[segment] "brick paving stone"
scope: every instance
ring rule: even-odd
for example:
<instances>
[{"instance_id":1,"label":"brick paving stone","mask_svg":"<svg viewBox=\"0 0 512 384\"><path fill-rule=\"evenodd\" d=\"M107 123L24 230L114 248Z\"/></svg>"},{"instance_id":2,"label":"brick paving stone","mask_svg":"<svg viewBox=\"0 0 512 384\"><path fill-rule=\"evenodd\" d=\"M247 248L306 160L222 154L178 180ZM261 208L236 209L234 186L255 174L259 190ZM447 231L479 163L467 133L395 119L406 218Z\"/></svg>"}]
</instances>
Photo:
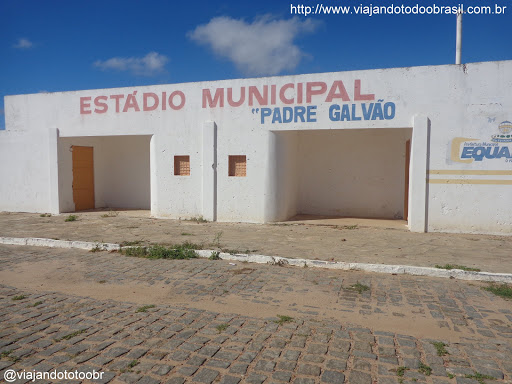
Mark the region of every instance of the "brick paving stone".
<instances>
[{"instance_id":1,"label":"brick paving stone","mask_svg":"<svg viewBox=\"0 0 512 384\"><path fill-rule=\"evenodd\" d=\"M303 356L302 360L306 362L319 363L323 363L325 359L323 356L313 355L312 355L307 354Z\"/></svg>"},{"instance_id":2,"label":"brick paving stone","mask_svg":"<svg viewBox=\"0 0 512 384\"><path fill-rule=\"evenodd\" d=\"M228 376L224 376L219 382L219 384L238 384L241 380L240 378L232 376L226 375Z\"/></svg>"},{"instance_id":3,"label":"brick paving stone","mask_svg":"<svg viewBox=\"0 0 512 384\"><path fill-rule=\"evenodd\" d=\"M370 374L358 371L351 371L348 376L348 382L352 384L371 384L372 382L372 378Z\"/></svg>"},{"instance_id":4,"label":"brick paving stone","mask_svg":"<svg viewBox=\"0 0 512 384\"><path fill-rule=\"evenodd\" d=\"M291 372L279 371L277 371L272 374L272 379L279 381L285 382L289 382L291 380L292 374Z\"/></svg>"},{"instance_id":5,"label":"brick paving stone","mask_svg":"<svg viewBox=\"0 0 512 384\"><path fill-rule=\"evenodd\" d=\"M325 371L322 375L321 377L321 381L327 383L336 384L340 384L344 382L345 380L345 376L344 374L340 372L330 371Z\"/></svg>"},{"instance_id":6,"label":"brick paving stone","mask_svg":"<svg viewBox=\"0 0 512 384\"><path fill-rule=\"evenodd\" d=\"M255 368L255 369L259 371L272 372L276 364L274 361L262 360L260 360L256 363Z\"/></svg>"},{"instance_id":7,"label":"brick paving stone","mask_svg":"<svg viewBox=\"0 0 512 384\"><path fill-rule=\"evenodd\" d=\"M160 381L149 376L144 376L139 380L136 382L139 384L159 384L160 382Z\"/></svg>"},{"instance_id":8,"label":"brick paving stone","mask_svg":"<svg viewBox=\"0 0 512 384\"><path fill-rule=\"evenodd\" d=\"M245 378L245 382L251 384L260 384L264 382L267 378L267 376L261 374L253 373L255 372L251 373Z\"/></svg>"},{"instance_id":9,"label":"brick paving stone","mask_svg":"<svg viewBox=\"0 0 512 384\"><path fill-rule=\"evenodd\" d=\"M285 360L293 361L297 361L301 353L300 351L292 350L288 350L282 355Z\"/></svg>"},{"instance_id":10,"label":"brick paving stone","mask_svg":"<svg viewBox=\"0 0 512 384\"><path fill-rule=\"evenodd\" d=\"M344 360L332 359L327 361L326 366L328 369L339 370L345 370L347 366L347 362Z\"/></svg>"},{"instance_id":11,"label":"brick paving stone","mask_svg":"<svg viewBox=\"0 0 512 384\"><path fill-rule=\"evenodd\" d=\"M297 373L301 375L315 376L319 376L321 371L320 367L315 365L300 363L298 364Z\"/></svg>"},{"instance_id":12,"label":"brick paving stone","mask_svg":"<svg viewBox=\"0 0 512 384\"><path fill-rule=\"evenodd\" d=\"M185 383L186 379L182 377L174 377L167 381L166 380L166 384L181 384Z\"/></svg>"},{"instance_id":13,"label":"brick paving stone","mask_svg":"<svg viewBox=\"0 0 512 384\"><path fill-rule=\"evenodd\" d=\"M230 373L237 374L245 374L249 366L248 364L240 363L235 363L233 364L232 364L229 370Z\"/></svg>"},{"instance_id":14,"label":"brick paving stone","mask_svg":"<svg viewBox=\"0 0 512 384\"><path fill-rule=\"evenodd\" d=\"M231 362L223 360L213 359L211 359L205 364L210 367L221 368L225 369L229 367L231 364Z\"/></svg>"},{"instance_id":15,"label":"brick paving stone","mask_svg":"<svg viewBox=\"0 0 512 384\"><path fill-rule=\"evenodd\" d=\"M154 367L153 366L152 372L153 372L157 375L163 376L168 374L174 367L175 366L169 365L158 365Z\"/></svg>"},{"instance_id":16,"label":"brick paving stone","mask_svg":"<svg viewBox=\"0 0 512 384\"><path fill-rule=\"evenodd\" d=\"M216 379L219 374L219 372L215 370L204 368L202 368L194 377L194 381L202 383L210 384L211 383Z\"/></svg>"},{"instance_id":17,"label":"brick paving stone","mask_svg":"<svg viewBox=\"0 0 512 384\"><path fill-rule=\"evenodd\" d=\"M183 366L178 369L178 373L185 376L191 376L195 374L198 371L199 367L197 366L190 366L186 365L188 366Z\"/></svg>"},{"instance_id":18,"label":"brick paving stone","mask_svg":"<svg viewBox=\"0 0 512 384\"><path fill-rule=\"evenodd\" d=\"M297 377L299 378L295 378L293 381L294 384L315 384L315 380L310 378L305 378Z\"/></svg>"},{"instance_id":19,"label":"brick paving stone","mask_svg":"<svg viewBox=\"0 0 512 384\"><path fill-rule=\"evenodd\" d=\"M182 383L202 378L201 372L216 372L215 382L274 382L321 383L336 382L343 374L344 382L367 382L372 380L378 384L397 384L396 367L410 366L403 377L404 383L453 384L456 380L447 378L448 373L456 375L458 382L474 383L474 379L463 377L478 372L496 377L495 384L505 383L512 380L512 342L504 325L507 319L474 298L483 298L489 302L503 300L489 295L480 289L461 282L456 290L445 289L445 281L413 277L365 275L368 280L358 279L372 286L372 292L366 296L340 291L341 280L326 277L343 275L343 286L354 284L349 280L364 274L357 272L323 271L255 266L250 273L239 276L232 273L228 263L197 260L182 262L135 259L103 254L80 253L80 258L73 259L73 263L83 263L86 278L95 272L94 282L99 278L123 284L129 281L156 284L166 281L179 295L189 295L190 299L222 295L223 284L229 284L231 293L281 306L280 296L288 287L286 281L298 273L303 274L304 289L318 293L317 289L327 289L339 302L338 310L373 311L378 306L383 313L404 312L403 307L412 307L423 320L431 319L431 311L442 313L449 332L462 338L456 342L446 342L450 355L438 356L431 339L420 339L404 334L396 334L324 319L320 314L310 318L306 311L291 313L295 321L281 326L274 323L275 317L267 320L161 304L145 313L135 313L140 305L79 297L67 294L49 293L44 296L44 307L29 308L23 303L12 302L10 296L27 293L0 285L0 322L6 329L0 330L0 353L13 348L12 357L22 358L15 364L5 358L0 359L0 370L10 367L33 369L39 363L42 369L88 366L110 370L110 381L118 382L173 382ZM11 265L36 259L49 260L65 256L53 256L53 250L39 255L39 251L19 258L4 258L0 244L0 266ZM427 377L417 371L420 360L432 367L432 374ZM85 333L67 340L55 341L80 329L88 329ZM230 323L229 332L218 333L215 326L225 322ZM134 359L140 363L131 372L122 372ZM465 330L472 330L471 338L463 338ZM316 288L309 283L315 279L320 283ZM35 297L30 294L28 302L35 302ZM313 313L319 308L306 308ZM298 293L302 286L292 290Z\"/></svg>"}]
</instances>

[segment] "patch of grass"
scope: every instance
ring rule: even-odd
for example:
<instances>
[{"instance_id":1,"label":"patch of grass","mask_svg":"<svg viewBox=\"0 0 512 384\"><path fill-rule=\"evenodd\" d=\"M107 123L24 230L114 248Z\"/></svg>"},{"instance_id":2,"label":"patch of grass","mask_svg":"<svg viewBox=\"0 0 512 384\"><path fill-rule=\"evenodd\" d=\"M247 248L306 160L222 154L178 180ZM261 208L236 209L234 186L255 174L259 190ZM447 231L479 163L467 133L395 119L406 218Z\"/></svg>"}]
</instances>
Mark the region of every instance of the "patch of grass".
<instances>
[{"instance_id":1,"label":"patch of grass","mask_svg":"<svg viewBox=\"0 0 512 384\"><path fill-rule=\"evenodd\" d=\"M358 225L357 224L355 225L345 225L341 228L345 229L350 230L358 229Z\"/></svg>"},{"instance_id":2,"label":"patch of grass","mask_svg":"<svg viewBox=\"0 0 512 384\"><path fill-rule=\"evenodd\" d=\"M462 265L451 264L439 265L437 265L436 263L435 268L442 269L450 270L457 269L465 271L471 271L480 272L481 270L477 268L473 268Z\"/></svg>"},{"instance_id":3,"label":"patch of grass","mask_svg":"<svg viewBox=\"0 0 512 384\"><path fill-rule=\"evenodd\" d=\"M225 330L229 327L229 324L227 323L223 323L216 326L216 328L218 332L219 333L223 332Z\"/></svg>"},{"instance_id":4,"label":"patch of grass","mask_svg":"<svg viewBox=\"0 0 512 384\"><path fill-rule=\"evenodd\" d=\"M19 295L15 296L11 299L14 301L22 300L26 298L28 296L24 295Z\"/></svg>"},{"instance_id":5,"label":"patch of grass","mask_svg":"<svg viewBox=\"0 0 512 384\"><path fill-rule=\"evenodd\" d=\"M119 214L120 213L114 210L110 209L109 212L102 215L101 216L102 218L117 217Z\"/></svg>"},{"instance_id":6,"label":"patch of grass","mask_svg":"<svg viewBox=\"0 0 512 384\"><path fill-rule=\"evenodd\" d=\"M220 253L221 252L215 251L214 250L211 254L211 257L210 255L209 260L222 260L220 256L219 257Z\"/></svg>"},{"instance_id":7,"label":"patch of grass","mask_svg":"<svg viewBox=\"0 0 512 384\"><path fill-rule=\"evenodd\" d=\"M201 215L202 216L197 216L189 218L190 219L184 219L187 221L191 221L195 222L199 224L200 223L206 223L209 221L206 219Z\"/></svg>"},{"instance_id":8,"label":"patch of grass","mask_svg":"<svg viewBox=\"0 0 512 384\"><path fill-rule=\"evenodd\" d=\"M14 351L12 350L9 350L1 352L0 357L1 358L9 358L9 355Z\"/></svg>"},{"instance_id":9,"label":"patch of grass","mask_svg":"<svg viewBox=\"0 0 512 384\"><path fill-rule=\"evenodd\" d=\"M364 292L369 290L370 288L370 287L364 284L362 284L359 282L357 282L357 283L350 286L349 289L357 291L360 295L361 294Z\"/></svg>"},{"instance_id":10,"label":"patch of grass","mask_svg":"<svg viewBox=\"0 0 512 384\"><path fill-rule=\"evenodd\" d=\"M190 259L199 257L195 251L203 246L189 242L185 242L180 244L176 244L169 247L159 245L155 245L148 247L143 247L139 246L130 248L121 249L121 253L127 256L147 258L150 259Z\"/></svg>"},{"instance_id":11,"label":"patch of grass","mask_svg":"<svg viewBox=\"0 0 512 384\"><path fill-rule=\"evenodd\" d=\"M70 340L70 339L75 337L81 334L86 332L86 329L82 329L71 333L64 336L59 339L55 339L56 342L63 340Z\"/></svg>"},{"instance_id":12,"label":"patch of grass","mask_svg":"<svg viewBox=\"0 0 512 384\"><path fill-rule=\"evenodd\" d=\"M155 305L146 305L139 307L136 311L136 313L143 313L147 312L147 310L155 307Z\"/></svg>"},{"instance_id":13,"label":"patch of grass","mask_svg":"<svg viewBox=\"0 0 512 384\"><path fill-rule=\"evenodd\" d=\"M455 375L451 374L452 373L447 373L447 377L451 379L455 378Z\"/></svg>"},{"instance_id":14,"label":"patch of grass","mask_svg":"<svg viewBox=\"0 0 512 384\"><path fill-rule=\"evenodd\" d=\"M220 248L220 240L222 236L223 232L221 231L216 234L212 243L212 245Z\"/></svg>"},{"instance_id":15,"label":"patch of grass","mask_svg":"<svg viewBox=\"0 0 512 384\"><path fill-rule=\"evenodd\" d=\"M128 365L127 367L132 368L138 365L139 363L139 361L137 360L132 360Z\"/></svg>"},{"instance_id":16,"label":"patch of grass","mask_svg":"<svg viewBox=\"0 0 512 384\"><path fill-rule=\"evenodd\" d=\"M65 220L65 222L68 222L77 221L78 217L77 215L69 215Z\"/></svg>"},{"instance_id":17,"label":"patch of grass","mask_svg":"<svg viewBox=\"0 0 512 384\"><path fill-rule=\"evenodd\" d=\"M419 368L419 372L425 375L426 376L430 376L432 372L432 368L430 366L426 365L421 362L420 361Z\"/></svg>"},{"instance_id":18,"label":"patch of grass","mask_svg":"<svg viewBox=\"0 0 512 384\"><path fill-rule=\"evenodd\" d=\"M134 241L124 241L120 243L120 245L121 247L136 246L141 244L142 242L142 240L136 240Z\"/></svg>"},{"instance_id":19,"label":"patch of grass","mask_svg":"<svg viewBox=\"0 0 512 384\"><path fill-rule=\"evenodd\" d=\"M401 366L397 368L396 372L397 376L402 377L403 377L406 371L410 369L404 366Z\"/></svg>"},{"instance_id":20,"label":"patch of grass","mask_svg":"<svg viewBox=\"0 0 512 384\"><path fill-rule=\"evenodd\" d=\"M476 371L473 372L475 373L471 375L467 374L465 376L466 378L473 379L477 380L480 384L485 384L484 381L485 380L497 380L494 377L482 374Z\"/></svg>"},{"instance_id":21,"label":"patch of grass","mask_svg":"<svg viewBox=\"0 0 512 384\"><path fill-rule=\"evenodd\" d=\"M284 315L278 315L276 316L280 319L278 320L274 320L274 322L280 325L282 325L288 322L292 322L294 319L292 317Z\"/></svg>"},{"instance_id":22,"label":"patch of grass","mask_svg":"<svg viewBox=\"0 0 512 384\"><path fill-rule=\"evenodd\" d=\"M106 282L106 280L101 280L97 282L100 284L105 284Z\"/></svg>"},{"instance_id":23,"label":"patch of grass","mask_svg":"<svg viewBox=\"0 0 512 384\"><path fill-rule=\"evenodd\" d=\"M184 236L195 236L195 235L190 233L184 232L182 232L181 235Z\"/></svg>"},{"instance_id":24,"label":"patch of grass","mask_svg":"<svg viewBox=\"0 0 512 384\"><path fill-rule=\"evenodd\" d=\"M447 350L444 348L448 345L442 342L432 342L432 344L435 348L438 356L444 356L449 354Z\"/></svg>"},{"instance_id":25,"label":"patch of grass","mask_svg":"<svg viewBox=\"0 0 512 384\"><path fill-rule=\"evenodd\" d=\"M505 283L501 284L490 284L492 285L485 287L481 288L503 298L512 298L512 287L508 285Z\"/></svg>"},{"instance_id":26,"label":"patch of grass","mask_svg":"<svg viewBox=\"0 0 512 384\"><path fill-rule=\"evenodd\" d=\"M40 214L40 217L51 217L52 215L48 213L47 213Z\"/></svg>"},{"instance_id":27,"label":"patch of grass","mask_svg":"<svg viewBox=\"0 0 512 384\"><path fill-rule=\"evenodd\" d=\"M101 244L95 244L95 246L89 251L94 253L97 252L101 252L103 250L101 246L99 245Z\"/></svg>"},{"instance_id":28,"label":"patch of grass","mask_svg":"<svg viewBox=\"0 0 512 384\"><path fill-rule=\"evenodd\" d=\"M35 307L39 305L43 304L43 301L38 301L32 304L27 306L28 307Z\"/></svg>"},{"instance_id":29,"label":"patch of grass","mask_svg":"<svg viewBox=\"0 0 512 384\"><path fill-rule=\"evenodd\" d=\"M225 253L228 253L232 255L241 254L249 254L255 252L259 251L255 249L252 250L248 249L244 250L240 249L234 249L222 248L221 251Z\"/></svg>"}]
</instances>

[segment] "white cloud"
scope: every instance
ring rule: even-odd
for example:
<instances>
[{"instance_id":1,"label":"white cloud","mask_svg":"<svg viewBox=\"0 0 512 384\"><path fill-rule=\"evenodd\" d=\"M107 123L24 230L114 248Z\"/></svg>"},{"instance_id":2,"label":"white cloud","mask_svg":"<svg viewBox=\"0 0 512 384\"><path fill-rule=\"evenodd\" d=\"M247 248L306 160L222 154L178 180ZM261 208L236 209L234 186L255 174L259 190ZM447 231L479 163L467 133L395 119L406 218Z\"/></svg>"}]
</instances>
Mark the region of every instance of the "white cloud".
<instances>
[{"instance_id":1,"label":"white cloud","mask_svg":"<svg viewBox=\"0 0 512 384\"><path fill-rule=\"evenodd\" d=\"M274 75L287 70L293 70L305 55L298 46L294 44L294 40L302 33L313 32L317 25L311 18L303 21L297 18L285 20L277 20L266 17L256 19L252 23L227 17L218 17L213 19L208 23L197 27L188 34L190 38L199 43L210 47L217 55L227 58L234 63L237 68L246 75Z\"/></svg>"},{"instance_id":2,"label":"white cloud","mask_svg":"<svg viewBox=\"0 0 512 384\"><path fill-rule=\"evenodd\" d=\"M26 38L19 38L17 42L14 46L15 48L20 49L27 49L32 48L33 44L31 41Z\"/></svg>"},{"instance_id":3,"label":"white cloud","mask_svg":"<svg viewBox=\"0 0 512 384\"><path fill-rule=\"evenodd\" d=\"M156 52L151 52L143 57L127 57L129 58L117 57L111 58L107 60L97 60L93 65L103 70L129 71L137 75L152 76L164 71L165 65L168 61L167 57Z\"/></svg>"}]
</instances>

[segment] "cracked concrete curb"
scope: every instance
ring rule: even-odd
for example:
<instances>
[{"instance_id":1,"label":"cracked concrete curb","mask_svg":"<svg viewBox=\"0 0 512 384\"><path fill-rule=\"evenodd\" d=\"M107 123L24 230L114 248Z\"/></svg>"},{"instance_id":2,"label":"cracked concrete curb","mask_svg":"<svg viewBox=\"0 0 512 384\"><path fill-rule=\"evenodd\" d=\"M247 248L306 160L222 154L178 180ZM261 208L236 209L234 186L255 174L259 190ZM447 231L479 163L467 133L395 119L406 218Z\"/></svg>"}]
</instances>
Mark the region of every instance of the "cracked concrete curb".
<instances>
[{"instance_id":1,"label":"cracked concrete curb","mask_svg":"<svg viewBox=\"0 0 512 384\"><path fill-rule=\"evenodd\" d=\"M233 261L288 266L324 268L327 269L352 270L392 274L403 274L434 277L451 278L467 280L493 282L512 283L512 274L483 272L466 271L457 269L449 270L427 267L399 265L335 262L304 259L297 259L251 254L231 254L222 252L218 255L222 260ZM13 245L39 246L57 248L73 248L87 250L92 250L117 251L121 249L120 244L77 241L60 240L41 238L24 238L0 237L0 244ZM212 250L198 250L197 253L201 258L208 258L216 251Z\"/></svg>"}]
</instances>

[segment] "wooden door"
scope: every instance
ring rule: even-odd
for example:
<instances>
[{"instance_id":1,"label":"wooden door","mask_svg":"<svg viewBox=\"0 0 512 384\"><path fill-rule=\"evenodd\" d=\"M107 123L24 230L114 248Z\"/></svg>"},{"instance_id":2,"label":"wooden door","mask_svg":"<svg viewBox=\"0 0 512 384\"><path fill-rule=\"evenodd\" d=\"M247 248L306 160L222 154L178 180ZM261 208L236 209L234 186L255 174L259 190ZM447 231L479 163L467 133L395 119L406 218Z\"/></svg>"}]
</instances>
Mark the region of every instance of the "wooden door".
<instances>
[{"instance_id":1,"label":"wooden door","mask_svg":"<svg viewBox=\"0 0 512 384\"><path fill-rule=\"evenodd\" d=\"M72 161L73 181L72 185L73 193L73 199L76 211L91 209L95 209L94 181L93 147L73 146L72 149Z\"/></svg>"},{"instance_id":2,"label":"wooden door","mask_svg":"<svg viewBox=\"0 0 512 384\"><path fill-rule=\"evenodd\" d=\"M408 220L408 209L409 181L409 176L410 154L410 140L407 140L406 143L405 169L405 180L404 201L404 220Z\"/></svg>"}]
</instances>

